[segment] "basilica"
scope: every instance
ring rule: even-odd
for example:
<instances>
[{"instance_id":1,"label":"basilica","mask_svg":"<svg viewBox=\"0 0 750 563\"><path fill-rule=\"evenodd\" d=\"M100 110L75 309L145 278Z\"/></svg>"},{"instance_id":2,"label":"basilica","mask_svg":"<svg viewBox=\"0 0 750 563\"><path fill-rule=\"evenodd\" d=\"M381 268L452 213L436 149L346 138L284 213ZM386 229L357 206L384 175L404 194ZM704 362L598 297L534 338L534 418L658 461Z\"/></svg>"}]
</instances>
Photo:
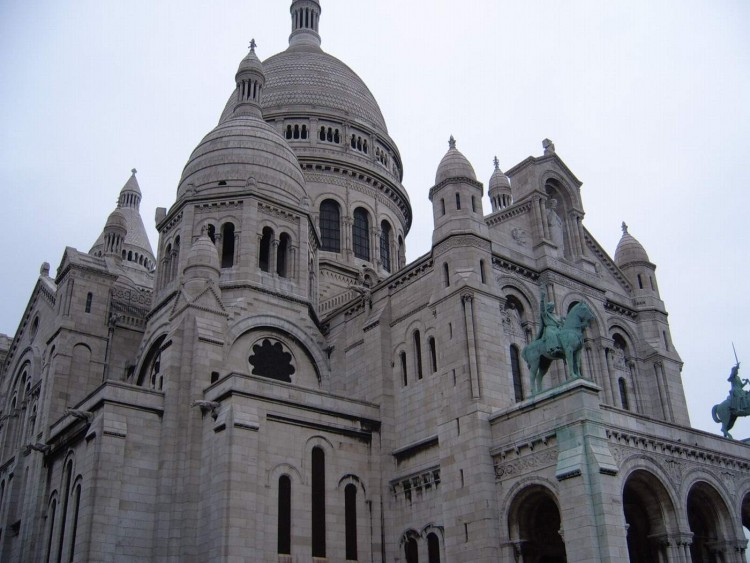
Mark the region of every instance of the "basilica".
<instances>
[{"instance_id":1,"label":"basilica","mask_svg":"<svg viewBox=\"0 0 750 563\"><path fill-rule=\"evenodd\" d=\"M653 261L626 225L612 257L585 227L581 183L546 138L537 153L507 169L475 170L451 135L431 186L415 186L411 194L428 194L432 207L432 245L426 254L407 264L405 248L413 217L400 154L375 98L353 69L321 48L320 0L292 0L289 48L261 62L254 43L226 82L228 98L217 123L190 154L170 206L156 209L157 248L151 247L141 215L141 189L134 169L89 250L65 247L56 270L43 263L16 333L0 341L0 560L10 562L346 562L663 563L744 562L750 516L750 445L691 428L681 378L682 361L674 347ZM587 310L574 356L535 362L528 351L577 318Z\"/></svg>"}]
</instances>

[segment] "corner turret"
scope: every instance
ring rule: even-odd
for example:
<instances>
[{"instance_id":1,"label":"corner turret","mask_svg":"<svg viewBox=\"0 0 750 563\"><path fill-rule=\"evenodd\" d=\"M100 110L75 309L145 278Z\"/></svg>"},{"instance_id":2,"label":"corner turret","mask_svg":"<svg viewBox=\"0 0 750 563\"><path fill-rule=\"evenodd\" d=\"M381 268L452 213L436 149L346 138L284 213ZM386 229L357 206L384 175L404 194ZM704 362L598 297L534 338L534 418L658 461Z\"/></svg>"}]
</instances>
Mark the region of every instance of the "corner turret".
<instances>
[{"instance_id":1,"label":"corner turret","mask_svg":"<svg viewBox=\"0 0 750 563\"><path fill-rule=\"evenodd\" d=\"M615 251L614 260L616 265L621 269L633 286L635 294L639 296L649 296L659 299L659 293L655 273L656 266L650 260L644 248L639 241L629 234L627 224L622 222L622 236Z\"/></svg>"},{"instance_id":2,"label":"corner turret","mask_svg":"<svg viewBox=\"0 0 750 563\"><path fill-rule=\"evenodd\" d=\"M433 207L434 226L433 237L433 245L453 234L466 233L476 233L488 238L488 231L483 217L482 206L483 186L477 179L473 167L466 158L456 147L456 140L451 136L449 142L449 149L439 164L436 174L435 184L428 194Z\"/></svg>"}]
</instances>

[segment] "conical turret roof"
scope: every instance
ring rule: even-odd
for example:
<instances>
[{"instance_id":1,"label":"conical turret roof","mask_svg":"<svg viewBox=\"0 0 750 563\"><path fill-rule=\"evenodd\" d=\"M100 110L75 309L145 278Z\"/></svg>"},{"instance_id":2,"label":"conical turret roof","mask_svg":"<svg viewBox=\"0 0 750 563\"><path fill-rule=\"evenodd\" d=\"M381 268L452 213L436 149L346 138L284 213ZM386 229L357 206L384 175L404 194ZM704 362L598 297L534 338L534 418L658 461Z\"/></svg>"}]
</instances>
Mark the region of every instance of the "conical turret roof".
<instances>
[{"instance_id":1,"label":"conical turret roof","mask_svg":"<svg viewBox=\"0 0 750 563\"><path fill-rule=\"evenodd\" d=\"M468 178L474 181L477 180L475 172L472 166L468 160L456 147L456 141L452 135L449 141L449 149L439 164L436 174L435 184L437 185L446 180L452 178Z\"/></svg>"},{"instance_id":2,"label":"conical turret roof","mask_svg":"<svg viewBox=\"0 0 750 563\"><path fill-rule=\"evenodd\" d=\"M622 227L623 234L615 251L614 260L618 267L638 262L650 262L647 254L644 248L639 241L629 234L627 224L623 222Z\"/></svg>"}]
</instances>

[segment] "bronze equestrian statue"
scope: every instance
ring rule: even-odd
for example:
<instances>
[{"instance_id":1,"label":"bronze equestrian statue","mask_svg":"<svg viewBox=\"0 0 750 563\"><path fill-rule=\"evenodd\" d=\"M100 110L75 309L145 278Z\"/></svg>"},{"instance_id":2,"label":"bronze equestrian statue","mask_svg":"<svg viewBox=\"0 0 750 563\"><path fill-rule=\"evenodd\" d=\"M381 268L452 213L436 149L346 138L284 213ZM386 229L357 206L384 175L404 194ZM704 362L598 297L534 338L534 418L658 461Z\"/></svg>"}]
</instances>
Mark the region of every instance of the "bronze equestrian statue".
<instances>
[{"instance_id":1,"label":"bronze equestrian statue","mask_svg":"<svg viewBox=\"0 0 750 563\"><path fill-rule=\"evenodd\" d=\"M725 437L732 439L732 435L728 431L732 429L737 417L750 415L750 392L744 390L745 385L750 384L750 380L746 379L742 380L738 375L740 364L738 361L732 368L728 380L731 384L731 390L726 400L712 407L712 416L715 422L722 425L721 431Z\"/></svg>"},{"instance_id":2,"label":"bronze equestrian statue","mask_svg":"<svg viewBox=\"0 0 750 563\"><path fill-rule=\"evenodd\" d=\"M522 355L530 371L532 395L542 391L542 380L554 359L565 359L567 365L570 378L580 378L580 358L584 339L583 332L594 316L589 307L583 302L577 303L565 318L557 318L554 314L554 303L548 301L544 291L541 296L540 327L536 339L523 349Z\"/></svg>"}]
</instances>

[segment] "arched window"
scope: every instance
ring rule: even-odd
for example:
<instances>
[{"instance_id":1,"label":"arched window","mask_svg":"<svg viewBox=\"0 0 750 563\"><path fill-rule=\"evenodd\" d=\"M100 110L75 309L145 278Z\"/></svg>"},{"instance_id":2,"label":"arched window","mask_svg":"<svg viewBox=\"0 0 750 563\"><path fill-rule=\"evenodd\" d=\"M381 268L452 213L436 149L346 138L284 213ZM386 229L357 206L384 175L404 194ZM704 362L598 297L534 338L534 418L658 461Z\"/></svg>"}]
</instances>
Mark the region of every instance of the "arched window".
<instances>
[{"instance_id":1,"label":"arched window","mask_svg":"<svg viewBox=\"0 0 750 563\"><path fill-rule=\"evenodd\" d=\"M440 553L439 538L434 532L427 535L428 559L428 563L440 563Z\"/></svg>"},{"instance_id":2,"label":"arched window","mask_svg":"<svg viewBox=\"0 0 750 563\"><path fill-rule=\"evenodd\" d=\"M231 223L225 223L222 227L222 245L221 268L231 268L234 264L235 242L235 226Z\"/></svg>"},{"instance_id":3,"label":"arched window","mask_svg":"<svg viewBox=\"0 0 750 563\"><path fill-rule=\"evenodd\" d=\"M214 225L213 224L208 224L206 230L206 234L214 244L216 241L216 229Z\"/></svg>"},{"instance_id":4,"label":"arched window","mask_svg":"<svg viewBox=\"0 0 750 563\"><path fill-rule=\"evenodd\" d=\"M61 522L58 546L58 563L61 561L64 547L66 522L68 514L69 500L71 491L72 473L72 460L68 460L65 466L64 475L64 482L63 495L61 499L62 506L61 509Z\"/></svg>"},{"instance_id":5,"label":"arched window","mask_svg":"<svg viewBox=\"0 0 750 563\"><path fill-rule=\"evenodd\" d=\"M416 361L416 367L417 375L418 379L422 379L423 375L422 365L421 348L421 342L420 331L415 331L413 336L414 342L414 349Z\"/></svg>"},{"instance_id":6,"label":"arched window","mask_svg":"<svg viewBox=\"0 0 750 563\"><path fill-rule=\"evenodd\" d=\"M290 125L288 125L286 129L286 133L285 137L287 140L292 139L292 134L293 136L292 130L292 126Z\"/></svg>"},{"instance_id":7,"label":"arched window","mask_svg":"<svg viewBox=\"0 0 750 563\"><path fill-rule=\"evenodd\" d=\"M405 555L406 563L418 563L418 546L416 541L414 538L410 538L404 543Z\"/></svg>"},{"instance_id":8,"label":"arched window","mask_svg":"<svg viewBox=\"0 0 750 563\"><path fill-rule=\"evenodd\" d=\"M381 226L380 247L380 251L383 267L387 272L391 272L391 256L390 247L391 229L390 224L386 221L382 221Z\"/></svg>"},{"instance_id":9,"label":"arched window","mask_svg":"<svg viewBox=\"0 0 750 563\"><path fill-rule=\"evenodd\" d=\"M355 257L369 261L370 257L369 228L369 217L367 211L362 208L357 208L354 212L353 235L353 244Z\"/></svg>"},{"instance_id":10,"label":"arched window","mask_svg":"<svg viewBox=\"0 0 750 563\"><path fill-rule=\"evenodd\" d=\"M48 531L46 551L47 557L47 562L51 561L52 552L51 553L54 534L55 520L57 504L57 500L53 499L50 504L48 515L48 523L49 527Z\"/></svg>"},{"instance_id":11,"label":"arched window","mask_svg":"<svg viewBox=\"0 0 750 563\"><path fill-rule=\"evenodd\" d=\"M350 483L345 488L345 545L346 559L350 561L355 561L358 559L357 548L357 512L356 508L357 494L357 489L355 485Z\"/></svg>"},{"instance_id":12,"label":"arched window","mask_svg":"<svg viewBox=\"0 0 750 563\"><path fill-rule=\"evenodd\" d=\"M512 375L514 394L516 403L524 400L519 354L519 349L517 345L511 343L510 348L510 355Z\"/></svg>"},{"instance_id":13,"label":"arched window","mask_svg":"<svg viewBox=\"0 0 750 563\"><path fill-rule=\"evenodd\" d=\"M93 294L90 292L88 292L87 295L85 307L85 312L90 314L91 310L92 302L93 298Z\"/></svg>"},{"instance_id":14,"label":"arched window","mask_svg":"<svg viewBox=\"0 0 750 563\"><path fill-rule=\"evenodd\" d=\"M311 513L312 521L312 557L326 557L326 525L325 518L326 514L325 507L325 455L323 450L319 446L312 449L312 462L311 466L312 472L311 486L312 500L312 509Z\"/></svg>"},{"instance_id":15,"label":"arched window","mask_svg":"<svg viewBox=\"0 0 750 563\"><path fill-rule=\"evenodd\" d=\"M407 361L405 352L401 351L399 356L400 356L401 369L402 375L402 382L405 387L408 383L407 370Z\"/></svg>"},{"instance_id":16,"label":"arched window","mask_svg":"<svg viewBox=\"0 0 750 563\"><path fill-rule=\"evenodd\" d=\"M287 475L283 475L279 478L278 487L278 532L277 550L278 554L282 554L291 555L291 480Z\"/></svg>"},{"instance_id":17,"label":"arched window","mask_svg":"<svg viewBox=\"0 0 750 563\"><path fill-rule=\"evenodd\" d=\"M622 408L626 410L630 410L627 391L627 387L625 379L621 377L618 381L619 391L621 400Z\"/></svg>"},{"instance_id":18,"label":"arched window","mask_svg":"<svg viewBox=\"0 0 750 563\"><path fill-rule=\"evenodd\" d=\"M73 563L75 552L77 531L80 508L81 494L81 485L79 482L74 490L73 499L74 504L73 511L73 516L70 545L70 552L69 561Z\"/></svg>"},{"instance_id":19,"label":"arched window","mask_svg":"<svg viewBox=\"0 0 750 563\"><path fill-rule=\"evenodd\" d=\"M262 232L259 251L259 266L261 271L268 272L270 267L271 246L273 238L273 230L269 227L265 227Z\"/></svg>"},{"instance_id":20,"label":"arched window","mask_svg":"<svg viewBox=\"0 0 750 563\"><path fill-rule=\"evenodd\" d=\"M289 258L290 236L286 233L282 233L280 237L277 249L277 265L276 263L277 274L281 277L288 277L288 266L287 262Z\"/></svg>"},{"instance_id":21,"label":"arched window","mask_svg":"<svg viewBox=\"0 0 750 563\"><path fill-rule=\"evenodd\" d=\"M340 208L338 203L330 198L322 202L320 208L320 219L319 219L322 243L322 250L332 252L340 252Z\"/></svg>"},{"instance_id":22,"label":"arched window","mask_svg":"<svg viewBox=\"0 0 750 563\"><path fill-rule=\"evenodd\" d=\"M430 351L431 367L432 373L437 373L437 366L436 342L434 337L430 337L428 340L429 349Z\"/></svg>"},{"instance_id":23,"label":"arched window","mask_svg":"<svg viewBox=\"0 0 750 563\"><path fill-rule=\"evenodd\" d=\"M145 358L138 377L136 384L140 386L147 386L152 389L162 389L163 385L163 375L161 372L161 357L162 345L166 337L161 335L154 343L149 350Z\"/></svg>"}]
</instances>

